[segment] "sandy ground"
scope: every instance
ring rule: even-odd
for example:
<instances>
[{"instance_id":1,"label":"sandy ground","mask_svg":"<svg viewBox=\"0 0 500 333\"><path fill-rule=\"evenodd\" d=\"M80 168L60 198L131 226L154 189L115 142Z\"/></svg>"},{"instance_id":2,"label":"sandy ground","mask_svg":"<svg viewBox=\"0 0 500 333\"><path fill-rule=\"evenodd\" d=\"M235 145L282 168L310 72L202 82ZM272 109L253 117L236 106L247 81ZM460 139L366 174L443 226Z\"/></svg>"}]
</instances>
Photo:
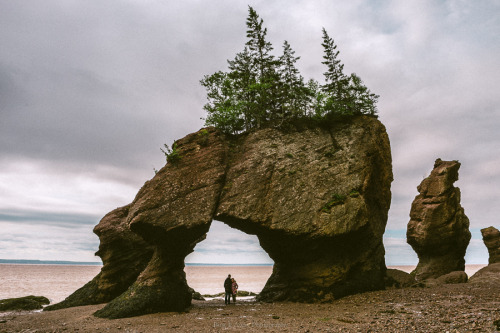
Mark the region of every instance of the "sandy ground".
<instances>
[{"instance_id":1,"label":"sandy ground","mask_svg":"<svg viewBox=\"0 0 500 333\"><path fill-rule=\"evenodd\" d=\"M413 288L372 292L354 295L326 304L274 303L263 303L241 300L235 304L226 306L221 298L208 301L194 301L190 309L184 313L160 313L131 318L110 320L92 317L92 313L104 306L100 305L79 307L48 312L26 313L8 313L0 314L0 332L174 332L420 332L500 332L500 286L492 284L457 284L426 288Z\"/></svg>"}]
</instances>

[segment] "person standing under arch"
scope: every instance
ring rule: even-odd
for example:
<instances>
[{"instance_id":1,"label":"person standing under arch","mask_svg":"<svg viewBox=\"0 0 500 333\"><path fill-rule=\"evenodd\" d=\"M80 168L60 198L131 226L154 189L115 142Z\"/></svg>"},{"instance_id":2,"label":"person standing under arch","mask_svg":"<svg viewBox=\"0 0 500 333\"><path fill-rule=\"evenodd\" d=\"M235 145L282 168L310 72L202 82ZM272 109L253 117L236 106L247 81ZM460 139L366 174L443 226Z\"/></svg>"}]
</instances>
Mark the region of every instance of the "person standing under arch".
<instances>
[{"instance_id":1,"label":"person standing under arch","mask_svg":"<svg viewBox=\"0 0 500 333\"><path fill-rule=\"evenodd\" d=\"M232 295L232 284L231 275L229 274L227 278L226 278L224 282L225 296L225 305L230 304Z\"/></svg>"},{"instance_id":2,"label":"person standing under arch","mask_svg":"<svg viewBox=\"0 0 500 333\"><path fill-rule=\"evenodd\" d=\"M232 279L232 294L234 304L236 301L236 297L238 289L238 285L235 279L233 277Z\"/></svg>"}]
</instances>

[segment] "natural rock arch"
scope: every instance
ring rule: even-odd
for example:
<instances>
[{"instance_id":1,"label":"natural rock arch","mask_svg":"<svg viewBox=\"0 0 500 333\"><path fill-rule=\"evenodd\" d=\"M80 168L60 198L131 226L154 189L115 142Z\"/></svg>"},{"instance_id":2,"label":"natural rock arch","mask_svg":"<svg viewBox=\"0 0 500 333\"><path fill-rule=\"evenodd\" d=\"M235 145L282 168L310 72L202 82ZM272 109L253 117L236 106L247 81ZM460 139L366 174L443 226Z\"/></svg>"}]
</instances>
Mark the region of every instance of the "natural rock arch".
<instances>
[{"instance_id":1,"label":"natural rock arch","mask_svg":"<svg viewBox=\"0 0 500 333\"><path fill-rule=\"evenodd\" d=\"M205 236L213 219L221 221L232 227L257 236L262 247L275 262L272 274L258 298L263 301L324 301L363 291L382 288L386 270L382 238L386 225L391 196L392 168L389 142L384 126L373 117L361 116L323 126L311 126L287 131L264 129L235 137L229 137L212 128L200 130L176 142L181 158L177 163L169 163L141 188L122 220L134 234L140 235L154 252L147 266L128 289L97 312L95 316L112 318L125 317L160 311L178 311L189 307L191 299L184 271L184 259ZM108 223L104 218L100 223Z\"/></svg>"},{"instance_id":2,"label":"natural rock arch","mask_svg":"<svg viewBox=\"0 0 500 333\"><path fill-rule=\"evenodd\" d=\"M193 252L186 257L185 261L186 265L219 265L223 266L244 265L261 265L266 266L275 264L261 246L257 236L245 233L240 230L231 227L223 222L217 220L213 220L204 240L196 244ZM227 274L222 277L225 279Z\"/></svg>"}]
</instances>

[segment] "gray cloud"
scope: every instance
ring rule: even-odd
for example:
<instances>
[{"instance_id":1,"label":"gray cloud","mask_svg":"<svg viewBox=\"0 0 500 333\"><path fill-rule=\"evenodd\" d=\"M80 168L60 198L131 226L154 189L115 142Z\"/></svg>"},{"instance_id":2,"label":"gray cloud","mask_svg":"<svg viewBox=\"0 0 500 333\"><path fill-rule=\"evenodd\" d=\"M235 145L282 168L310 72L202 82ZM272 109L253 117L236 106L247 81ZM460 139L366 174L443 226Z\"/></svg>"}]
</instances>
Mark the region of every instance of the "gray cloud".
<instances>
[{"instance_id":1,"label":"gray cloud","mask_svg":"<svg viewBox=\"0 0 500 333\"><path fill-rule=\"evenodd\" d=\"M226 69L226 61L242 50L245 42L247 3L224 0L212 2L189 1L179 2L67 1L0 1L0 184L0 200L6 209L56 211L58 206L64 214L87 214L97 216L131 201L136 190L165 163L160 147L201 128L205 93L198 82L204 75ZM263 19L277 56L285 39L301 58L298 65L305 78L322 79L321 27L325 27L338 44L347 72L357 72L372 91L380 95L379 114L388 131L392 147L394 175L392 206L387 229L405 230L411 202L416 194L416 187L429 173L436 158L459 159L462 163L458 185L462 191L462 203L474 229L498 224L494 203L500 200L500 136L499 127L500 43L498 39L500 7L496 1L466 2L457 0L435 1L358 0L352 1L288 1L285 11L282 3L259 0L251 3Z\"/></svg>"},{"instance_id":2,"label":"gray cloud","mask_svg":"<svg viewBox=\"0 0 500 333\"><path fill-rule=\"evenodd\" d=\"M23 223L43 225L52 225L65 228L71 228L82 225L88 225L92 226L96 225L101 218L98 216L87 214L78 214L55 212L20 210L0 210L0 222L6 222Z\"/></svg>"}]
</instances>

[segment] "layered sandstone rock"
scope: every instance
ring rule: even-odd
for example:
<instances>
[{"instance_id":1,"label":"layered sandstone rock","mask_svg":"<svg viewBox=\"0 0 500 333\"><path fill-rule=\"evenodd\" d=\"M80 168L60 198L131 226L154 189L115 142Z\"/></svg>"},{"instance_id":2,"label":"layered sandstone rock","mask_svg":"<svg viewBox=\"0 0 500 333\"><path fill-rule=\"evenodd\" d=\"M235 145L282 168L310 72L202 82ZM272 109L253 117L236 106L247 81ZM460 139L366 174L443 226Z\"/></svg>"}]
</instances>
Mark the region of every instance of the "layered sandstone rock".
<instances>
[{"instance_id":1,"label":"layered sandstone rock","mask_svg":"<svg viewBox=\"0 0 500 333\"><path fill-rule=\"evenodd\" d=\"M239 141L234 150L232 162L226 176L225 186L215 218L247 233L256 234L262 247L275 262L273 273L257 299L264 301L288 300L293 301L314 301L327 300L362 291L383 288L385 271L384 250L382 242L391 197L390 186L392 179L391 160L389 142L383 126L373 118L360 117L349 123L336 124L329 128L314 128L287 133L271 129L262 130L250 134Z\"/></svg>"},{"instance_id":2,"label":"layered sandstone rock","mask_svg":"<svg viewBox=\"0 0 500 333\"><path fill-rule=\"evenodd\" d=\"M233 227L258 237L261 245L275 262L273 273L258 298L264 301L288 300L293 301L323 301L358 292L383 288L386 270L382 238L385 228L391 196L392 169L389 141L383 125L374 117L360 116L325 126L308 126L292 130L263 129L235 137L228 137L213 129L205 129L176 141L180 159L174 163L169 162L155 177L143 186L120 221L154 248L154 253L147 266L127 290L95 314L100 317L117 318L161 311L182 311L191 303L191 292L186 282L184 271L184 259L205 236L213 219L218 219Z\"/></svg>"},{"instance_id":3,"label":"layered sandstone rock","mask_svg":"<svg viewBox=\"0 0 500 333\"><path fill-rule=\"evenodd\" d=\"M460 204L460 190L452 185L458 180L458 171L461 164L457 161L444 161L437 159L430 176L423 180L418 187L419 194L415 198L412 204L407 231L407 241L419 256L419 262L414 272L417 281L425 280L431 278L436 278L454 271L464 271L465 267L464 256L471 237L469 229L469 221Z\"/></svg>"},{"instance_id":4,"label":"layered sandstone rock","mask_svg":"<svg viewBox=\"0 0 500 333\"><path fill-rule=\"evenodd\" d=\"M489 256L489 264L500 263L500 231L492 226L480 230L481 231L484 243L488 250Z\"/></svg>"},{"instance_id":5,"label":"layered sandstone rock","mask_svg":"<svg viewBox=\"0 0 500 333\"><path fill-rule=\"evenodd\" d=\"M212 129L188 135L176 143L180 154L180 160L174 163L169 163L141 188L133 202L126 220L132 231L140 235L156 249L153 256L146 268L128 290L97 312L95 316L111 318L127 317L141 314L164 311L182 311L190 305L192 294L187 284L184 269L184 259L205 236L208 231L219 201L220 194L224 186L225 176L230 145L222 134Z\"/></svg>"},{"instance_id":6,"label":"layered sandstone rock","mask_svg":"<svg viewBox=\"0 0 500 333\"><path fill-rule=\"evenodd\" d=\"M100 222L94 229L100 240L99 250L95 254L102 258L103 266L99 274L92 280L76 291L61 302L44 308L47 311L76 306L105 303L111 301L128 289L130 285L134 282L147 265L153 254L153 247L149 245L138 235L130 231L126 219L129 212L130 205L116 209L104 216Z\"/></svg>"}]
</instances>

